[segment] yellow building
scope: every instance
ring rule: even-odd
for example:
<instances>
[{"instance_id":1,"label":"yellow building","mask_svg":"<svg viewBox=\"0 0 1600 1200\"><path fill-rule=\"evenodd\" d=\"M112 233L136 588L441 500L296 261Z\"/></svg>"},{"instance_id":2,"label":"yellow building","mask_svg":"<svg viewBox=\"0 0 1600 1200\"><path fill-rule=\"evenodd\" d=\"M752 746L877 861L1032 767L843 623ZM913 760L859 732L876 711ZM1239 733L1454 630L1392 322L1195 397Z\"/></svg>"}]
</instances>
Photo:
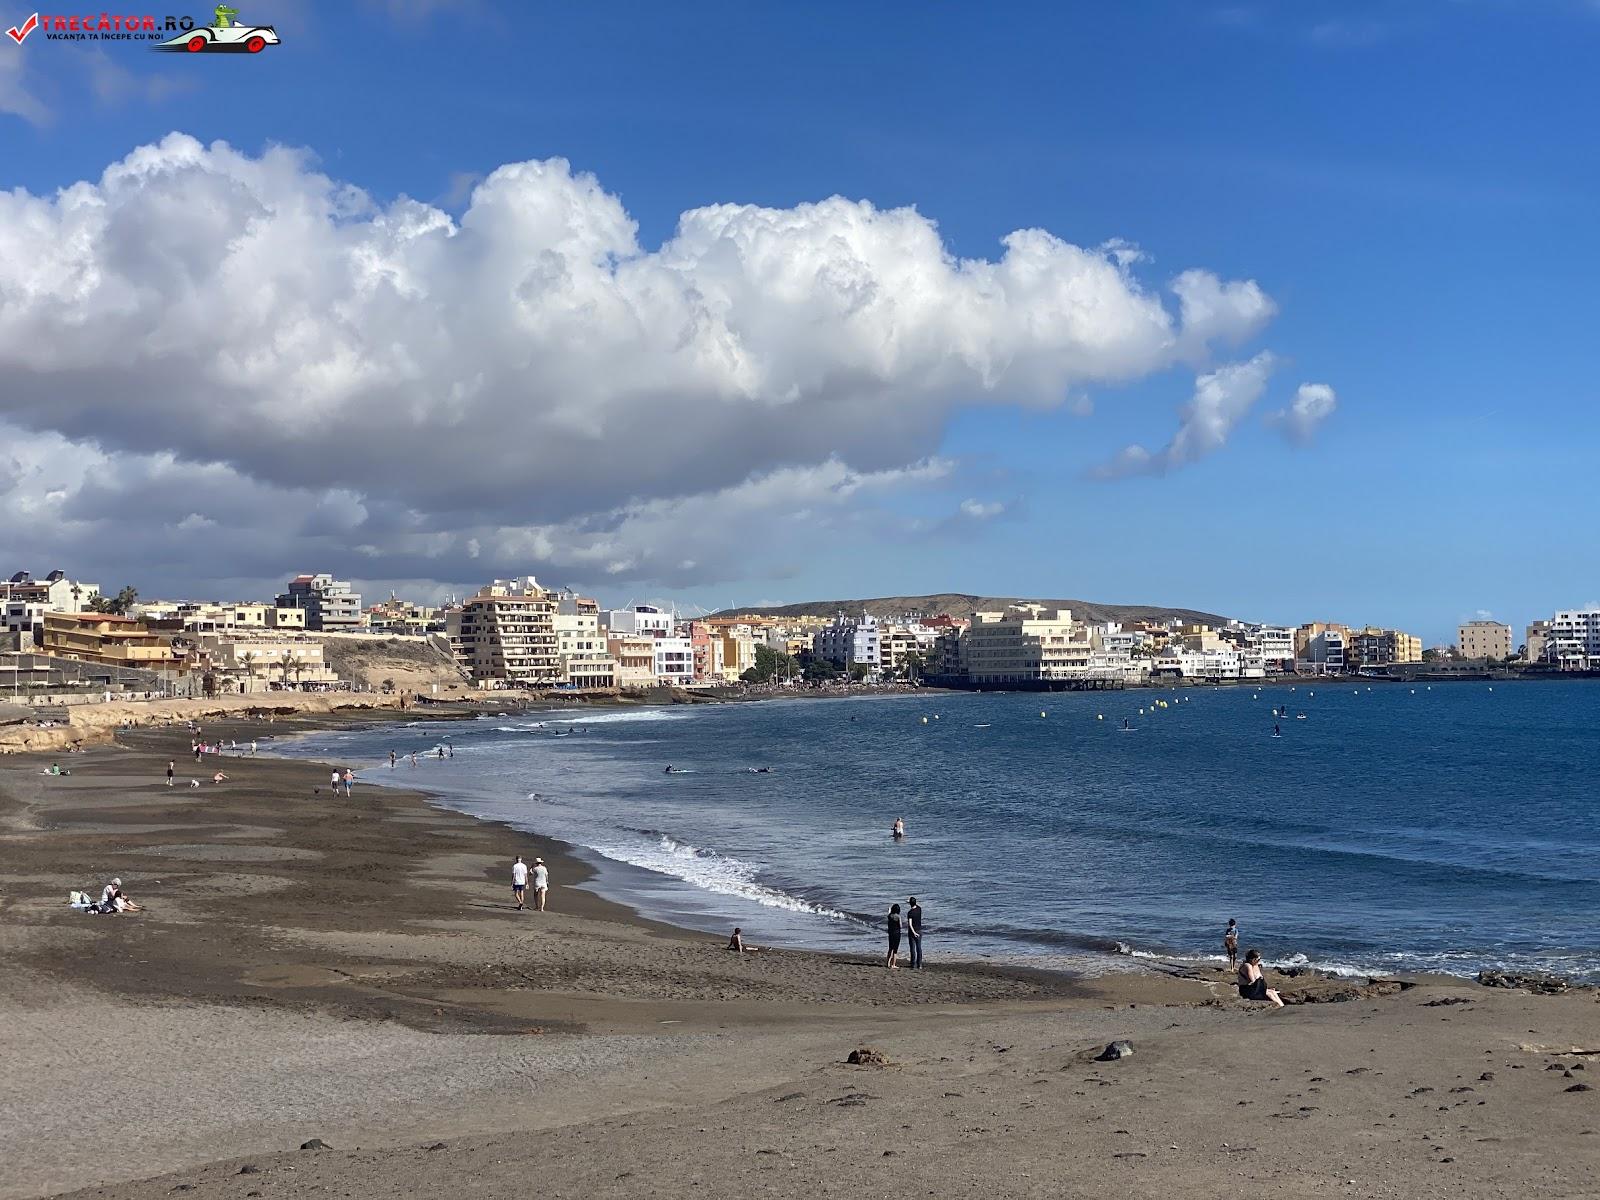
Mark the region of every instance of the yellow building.
<instances>
[{"instance_id":1,"label":"yellow building","mask_svg":"<svg viewBox=\"0 0 1600 1200\"><path fill-rule=\"evenodd\" d=\"M110 666L156 670L172 670L182 668L182 656L175 652L170 639L132 618L109 614L48 612L44 614L41 652Z\"/></svg>"}]
</instances>

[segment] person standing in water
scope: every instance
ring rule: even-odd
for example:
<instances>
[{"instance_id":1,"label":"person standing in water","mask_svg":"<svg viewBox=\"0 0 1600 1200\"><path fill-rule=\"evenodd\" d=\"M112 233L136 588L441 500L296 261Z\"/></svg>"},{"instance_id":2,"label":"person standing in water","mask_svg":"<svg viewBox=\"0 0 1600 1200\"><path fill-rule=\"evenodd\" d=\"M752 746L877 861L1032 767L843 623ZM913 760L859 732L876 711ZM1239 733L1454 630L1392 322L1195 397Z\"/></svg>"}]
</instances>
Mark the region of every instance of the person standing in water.
<instances>
[{"instance_id":1,"label":"person standing in water","mask_svg":"<svg viewBox=\"0 0 1600 1200\"><path fill-rule=\"evenodd\" d=\"M894 822L892 828L892 836L895 841L903 840L905 836L905 825L903 819L897 817Z\"/></svg>"},{"instance_id":2,"label":"person standing in water","mask_svg":"<svg viewBox=\"0 0 1600 1200\"><path fill-rule=\"evenodd\" d=\"M1224 948L1228 956L1231 969L1237 969L1238 965L1237 951L1238 953L1239 932L1236 920L1230 918L1226 927L1223 942Z\"/></svg>"},{"instance_id":3,"label":"person standing in water","mask_svg":"<svg viewBox=\"0 0 1600 1200\"><path fill-rule=\"evenodd\" d=\"M886 922L886 928L888 939L888 949L885 966L889 969L898 969L897 959L901 940L902 929L901 906L896 903L891 905Z\"/></svg>"}]
</instances>

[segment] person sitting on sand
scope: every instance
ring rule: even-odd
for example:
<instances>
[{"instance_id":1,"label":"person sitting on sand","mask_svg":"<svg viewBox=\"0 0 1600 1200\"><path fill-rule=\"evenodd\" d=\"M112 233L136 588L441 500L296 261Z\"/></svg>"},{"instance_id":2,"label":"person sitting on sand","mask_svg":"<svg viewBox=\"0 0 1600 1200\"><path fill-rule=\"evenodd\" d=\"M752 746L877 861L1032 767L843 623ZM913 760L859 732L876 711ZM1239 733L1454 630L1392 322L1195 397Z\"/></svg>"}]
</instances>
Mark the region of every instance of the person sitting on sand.
<instances>
[{"instance_id":1,"label":"person sitting on sand","mask_svg":"<svg viewBox=\"0 0 1600 1200\"><path fill-rule=\"evenodd\" d=\"M190 789L196 789L201 786L199 780L196 778L191 778L190 785Z\"/></svg>"},{"instance_id":2,"label":"person sitting on sand","mask_svg":"<svg viewBox=\"0 0 1600 1200\"><path fill-rule=\"evenodd\" d=\"M128 899L122 894L120 878L115 878L103 888L100 906L101 913L124 912L143 912L142 907Z\"/></svg>"},{"instance_id":3,"label":"person sitting on sand","mask_svg":"<svg viewBox=\"0 0 1600 1200\"><path fill-rule=\"evenodd\" d=\"M898 969L897 959L902 933L902 922L900 905L896 903L891 905L887 918L886 925L888 937L888 949L885 966L889 969Z\"/></svg>"},{"instance_id":4,"label":"person sitting on sand","mask_svg":"<svg viewBox=\"0 0 1600 1200\"><path fill-rule=\"evenodd\" d=\"M1241 999L1256 1001L1270 1001L1275 1007L1282 1007L1285 1003L1277 991L1268 987L1261 966L1261 955L1258 949L1251 949L1246 954L1244 963L1238 968L1239 992Z\"/></svg>"},{"instance_id":5,"label":"person sitting on sand","mask_svg":"<svg viewBox=\"0 0 1600 1200\"><path fill-rule=\"evenodd\" d=\"M220 771L215 772L212 781L214 784L223 782L228 780L229 778L225 773L219 770Z\"/></svg>"},{"instance_id":6,"label":"person sitting on sand","mask_svg":"<svg viewBox=\"0 0 1600 1200\"><path fill-rule=\"evenodd\" d=\"M1231 969L1237 969L1238 965L1237 953L1239 932L1236 919L1229 918L1223 940L1224 949L1228 956Z\"/></svg>"},{"instance_id":7,"label":"person sitting on sand","mask_svg":"<svg viewBox=\"0 0 1600 1200\"><path fill-rule=\"evenodd\" d=\"M731 934L729 942L726 948L729 952L750 953L756 952L757 948L744 945L741 927L735 927Z\"/></svg>"}]
</instances>

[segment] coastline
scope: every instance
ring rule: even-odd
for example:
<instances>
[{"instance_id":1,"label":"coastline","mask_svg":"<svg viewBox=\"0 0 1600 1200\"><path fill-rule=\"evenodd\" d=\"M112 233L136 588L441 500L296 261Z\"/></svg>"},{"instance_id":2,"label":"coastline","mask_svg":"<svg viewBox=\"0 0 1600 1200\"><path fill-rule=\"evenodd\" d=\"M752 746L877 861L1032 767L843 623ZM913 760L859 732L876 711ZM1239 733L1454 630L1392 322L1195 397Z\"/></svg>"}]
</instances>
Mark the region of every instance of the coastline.
<instances>
[{"instance_id":1,"label":"coastline","mask_svg":"<svg viewBox=\"0 0 1600 1200\"><path fill-rule=\"evenodd\" d=\"M1085 1191L1145 1194L1183 1182L1199 1195L1237 1195L1241 1173L1263 1187L1281 1184L1285 1160L1332 1186L1377 1119L1389 1184L1414 1176L1418 1195L1444 1194L1437 1148L1416 1143L1421 1103L1392 1119L1401 1075L1468 1105L1433 1076L1544 1065L1552 1050L1586 1049L1596 1012L1592 993L1543 998L1440 980L1368 991L1314 978L1273 982L1329 1001L1270 1013L1237 1000L1220 972L1128 973L1085 980L1009 967L943 964L925 973L887 972L870 956L780 951L730 956L719 939L652 922L579 888L587 869L560 845L434 805L422 792L358 785L353 800L329 796L325 767L302 759L225 758L226 784L166 789L162 768L188 746L183 728L135 730L74 760L71 777L45 777L39 755L0 766L0 902L7 961L0 1046L23 1085L0 1103L0 1197L36 1196L83 1186L134 1198L215 1182L230 1196L275 1180L368 1194L401 1186L447 1197L510 1185L510 1171L554 1174L557 1195L633 1195L646 1177L657 1194L813 1194L841 1182L868 1196L980 1187L999 1195L1062 1195L1061 1172L1084 1173ZM1575 1184L1595 1166L1594 1095L1562 1095L1557 1076L1527 1068L1496 1087L1496 1136L1527 1148L1441 1142L1481 1177L1524 1188L1535 1152L1548 1185ZM549 914L511 912L505 866L516 852L548 858L554 885ZM65 892L115 874L147 915L89 918L66 908ZM1260 1113L1232 1109L1238 1056L1259 1061ZM83 1122L81 1108L110 1096L159 1120ZM881 1046L897 1066L881 1071L843 1066L844 1053L862 1041ZM931 1138L913 1161L884 1156L910 1120ZM1133 1038L1140 1055L1128 1063L1092 1064L1090 1055L1115 1037ZM1215 1172L1199 1165L1243 1134L1256 1156ZM207 736L228 739L251 728L207 722ZM340 1148L312 1155L293 1148L315 1136ZM243 1154L265 1179L234 1181ZM1345 1081L1341 1089L1305 1082L1312 1074ZM1299 1145L1314 1119L1320 1148ZM305 727L353 717L304 718Z\"/></svg>"}]
</instances>

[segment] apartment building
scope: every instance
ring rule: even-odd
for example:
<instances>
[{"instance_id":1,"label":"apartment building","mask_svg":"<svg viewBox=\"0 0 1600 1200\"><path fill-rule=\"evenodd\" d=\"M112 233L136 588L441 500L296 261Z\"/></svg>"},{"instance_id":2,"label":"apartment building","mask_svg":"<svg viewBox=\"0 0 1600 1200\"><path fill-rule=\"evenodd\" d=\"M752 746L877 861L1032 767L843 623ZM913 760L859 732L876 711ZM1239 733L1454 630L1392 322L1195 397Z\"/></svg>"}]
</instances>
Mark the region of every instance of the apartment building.
<instances>
[{"instance_id":1,"label":"apartment building","mask_svg":"<svg viewBox=\"0 0 1600 1200\"><path fill-rule=\"evenodd\" d=\"M652 668L656 683L682 687L692 683L695 678L695 663L693 643L691 637L664 636L653 638L653 661ZM753 648L751 654L753 664Z\"/></svg>"},{"instance_id":2,"label":"apartment building","mask_svg":"<svg viewBox=\"0 0 1600 1200\"><path fill-rule=\"evenodd\" d=\"M26 635L37 645L43 640L43 616L48 612L62 612L71 613L88 611L93 601L100 597L99 585L68 579L64 572L57 570L49 573L45 578L36 580L26 571L17 572L8 580L0 581L0 626L7 634Z\"/></svg>"},{"instance_id":3,"label":"apartment building","mask_svg":"<svg viewBox=\"0 0 1600 1200\"><path fill-rule=\"evenodd\" d=\"M563 680L555 620L557 604L553 593L541 587L533 576L509 580L496 580L446 614L446 634L456 658L473 679L533 687L553 686Z\"/></svg>"},{"instance_id":4,"label":"apartment building","mask_svg":"<svg viewBox=\"0 0 1600 1200\"><path fill-rule=\"evenodd\" d=\"M1474 620L1461 624L1458 628L1457 648L1462 656L1470 660L1491 659L1503 660L1511 657L1512 641L1512 630L1508 624L1487 620Z\"/></svg>"},{"instance_id":5,"label":"apartment building","mask_svg":"<svg viewBox=\"0 0 1600 1200\"><path fill-rule=\"evenodd\" d=\"M1600 670L1600 608L1558 611L1550 621L1545 646L1545 661L1552 662L1563 670Z\"/></svg>"},{"instance_id":6,"label":"apartment building","mask_svg":"<svg viewBox=\"0 0 1600 1200\"><path fill-rule=\"evenodd\" d=\"M997 685L1062 680L1087 672L1094 649L1086 627L1074 624L1070 610L1060 610L1048 615L1036 605L1009 612L976 612L963 640L966 674L971 683Z\"/></svg>"},{"instance_id":7,"label":"apartment building","mask_svg":"<svg viewBox=\"0 0 1600 1200\"><path fill-rule=\"evenodd\" d=\"M1345 648L1345 660L1347 665L1355 667L1377 667L1418 663L1422 661L1422 639L1400 631L1368 626L1349 635Z\"/></svg>"},{"instance_id":8,"label":"apartment building","mask_svg":"<svg viewBox=\"0 0 1600 1200\"><path fill-rule=\"evenodd\" d=\"M831 623L813 632L811 652L817 657L844 667L864 666L869 674L876 675L882 667L882 640L883 630L876 617L864 613L858 617L839 616Z\"/></svg>"},{"instance_id":9,"label":"apartment building","mask_svg":"<svg viewBox=\"0 0 1600 1200\"><path fill-rule=\"evenodd\" d=\"M178 605L175 620L180 628L190 633L205 634L237 630L264 630L268 628L268 614L276 611L275 606L251 602L228 603L184 602Z\"/></svg>"},{"instance_id":10,"label":"apartment building","mask_svg":"<svg viewBox=\"0 0 1600 1200\"><path fill-rule=\"evenodd\" d=\"M170 671L183 669L184 656L174 647L170 638L150 628L143 622L130 617L96 613L68 613L46 612L43 617L43 630L40 649L43 653L115 667Z\"/></svg>"},{"instance_id":11,"label":"apartment building","mask_svg":"<svg viewBox=\"0 0 1600 1200\"><path fill-rule=\"evenodd\" d=\"M651 605L640 604L630 608L609 610L600 613L599 622L609 635L623 637L675 637L676 619L672 613Z\"/></svg>"},{"instance_id":12,"label":"apartment building","mask_svg":"<svg viewBox=\"0 0 1600 1200\"><path fill-rule=\"evenodd\" d=\"M251 693L276 688L334 684L340 682L337 674L326 663L322 643L314 639L276 636L263 630L257 633L239 632L232 634L201 633L196 636L195 643L211 670L240 692Z\"/></svg>"},{"instance_id":13,"label":"apartment building","mask_svg":"<svg viewBox=\"0 0 1600 1200\"><path fill-rule=\"evenodd\" d=\"M349 582L336 580L329 574L302 574L289 581L287 590L276 598L277 608L299 608L305 611L305 627L311 631L352 632L365 627L360 594L355 592Z\"/></svg>"},{"instance_id":14,"label":"apartment building","mask_svg":"<svg viewBox=\"0 0 1600 1200\"><path fill-rule=\"evenodd\" d=\"M623 635L609 637L607 642L608 654L615 663L615 686L623 690L651 688L656 684L655 637Z\"/></svg>"},{"instance_id":15,"label":"apartment building","mask_svg":"<svg viewBox=\"0 0 1600 1200\"><path fill-rule=\"evenodd\" d=\"M1551 622L1537 619L1526 627L1525 636L1524 659L1531 663L1544 662Z\"/></svg>"}]
</instances>

